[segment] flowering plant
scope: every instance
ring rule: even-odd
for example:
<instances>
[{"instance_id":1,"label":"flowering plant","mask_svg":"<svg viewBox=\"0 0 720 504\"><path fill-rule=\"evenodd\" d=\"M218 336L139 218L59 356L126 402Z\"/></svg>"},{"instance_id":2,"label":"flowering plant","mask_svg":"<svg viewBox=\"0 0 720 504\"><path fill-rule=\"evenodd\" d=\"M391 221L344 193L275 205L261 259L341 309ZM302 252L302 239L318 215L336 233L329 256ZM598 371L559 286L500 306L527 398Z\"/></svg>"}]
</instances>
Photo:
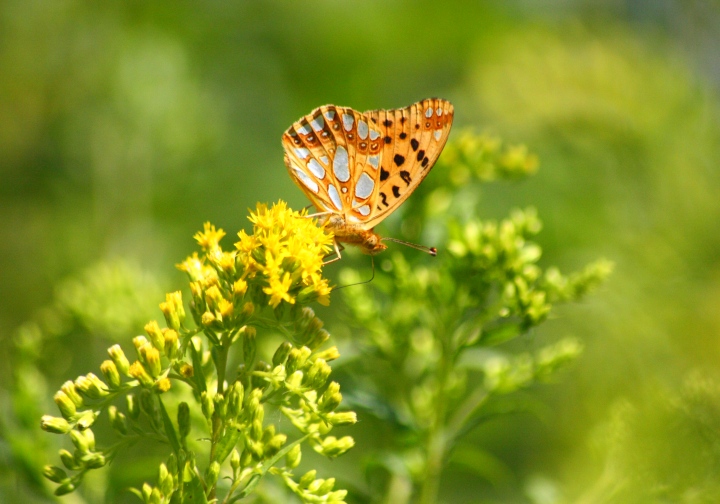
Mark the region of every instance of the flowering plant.
<instances>
[{"instance_id":1,"label":"flowering plant","mask_svg":"<svg viewBox=\"0 0 720 504\"><path fill-rule=\"evenodd\" d=\"M356 423L355 412L337 411L342 399L338 383L330 380L330 362L340 356L336 347L322 348L330 336L308 304L315 301L328 305L331 288L320 273L333 238L314 221L280 202L269 208L259 204L249 218L254 226L252 235L241 231L234 250L224 251L219 242L226 233L208 223L194 237L202 249L177 266L189 276L192 301L188 304L193 323L189 325L181 291L169 293L160 305L166 328L153 320L145 326L146 335L133 338L137 358L131 363L119 344L108 348L109 359L100 364L103 380L91 372L67 383L53 396L62 416L43 416L42 426L45 431L68 435L76 450L59 452L64 467L46 466L45 475L58 484L56 495L74 491L88 471L102 467L113 459L121 447L149 438L169 444L171 452L167 460L160 464L157 485L146 484L135 492L148 504L192 502L235 502L250 494L266 474L276 475L305 502L342 502L347 491L334 489L334 478L318 479L314 470L297 479L293 472L300 462L303 444L332 459L346 452L355 443L350 436L338 438L329 434L334 427ZM107 447L97 448L92 426L102 413L106 413L119 441ZM258 357L257 340L260 332L279 332L285 337L267 363ZM295 434L282 433L265 421L267 408L279 410L296 428Z\"/></svg>"}]
</instances>

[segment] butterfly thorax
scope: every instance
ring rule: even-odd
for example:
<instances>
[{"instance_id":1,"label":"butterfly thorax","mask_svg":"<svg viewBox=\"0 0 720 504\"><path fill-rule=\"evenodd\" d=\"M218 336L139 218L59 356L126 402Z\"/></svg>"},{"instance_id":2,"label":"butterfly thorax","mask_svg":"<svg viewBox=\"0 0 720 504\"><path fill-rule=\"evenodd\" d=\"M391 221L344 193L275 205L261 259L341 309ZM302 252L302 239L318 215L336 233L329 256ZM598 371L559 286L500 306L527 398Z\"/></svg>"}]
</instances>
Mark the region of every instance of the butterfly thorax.
<instances>
[{"instance_id":1,"label":"butterfly thorax","mask_svg":"<svg viewBox=\"0 0 720 504\"><path fill-rule=\"evenodd\" d=\"M342 215L338 214L334 214L319 219L320 223L324 223L326 229L332 232L337 242L350 244L358 246L363 253L371 255L377 254L387 249L387 245L381 242L381 237L371 229L362 229L362 225L348 223Z\"/></svg>"}]
</instances>

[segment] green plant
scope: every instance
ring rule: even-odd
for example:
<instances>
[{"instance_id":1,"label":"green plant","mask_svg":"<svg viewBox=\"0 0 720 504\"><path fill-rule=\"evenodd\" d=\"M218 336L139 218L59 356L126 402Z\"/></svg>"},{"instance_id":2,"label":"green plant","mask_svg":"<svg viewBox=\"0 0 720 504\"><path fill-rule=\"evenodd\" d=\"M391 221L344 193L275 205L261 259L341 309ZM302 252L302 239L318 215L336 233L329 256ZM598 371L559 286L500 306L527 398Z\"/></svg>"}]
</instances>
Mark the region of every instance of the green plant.
<instances>
[{"instance_id":1,"label":"green plant","mask_svg":"<svg viewBox=\"0 0 720 504\"><path fill-rule=\"evenodd\" d=\"M319 272L333 238L314 222L280 203L269 209L261 204L251 216L255 231L251 236L241 231L234 250L225 252L219 244L225 233L209 224L194 237L203 249L177 266L190 277L192 325L188 323L181 292L169 293L160 307L167 323L163 329L155 320L145 326L146 335L133 338L137 358L132 364L118 344L108 348L109 359L100 364L103 380L91 372L63 385L54 397L62 416L43 416L42 429L69 436L75 451L60 450L63 467L45 466L45 477L59 484L55 492L58 496L75 490L88 471L105 466L122 448L135 443L156 441L170 446L169 458L160 464L157 485L145 484L134 492L147 503L218 502L233 503L249 495L267 473L276 475L305 502L342 502L347 491L334 489L334 478L318 479L314 470L297 478L293 472L300 462L303 443L326 457L335 458L354 446L353 438L330 436L333 427L356 423L354 412L337 410L342 399L337 382L330 381L330 362L340 356L336 347L320 348L330 337L308 304L315 301L328 304L330 288ZM103 447L96 446L93 425L102 413L107 415L118 441ZM258 356L258 337L275 332L284 336L267 363ZM281 433L274 423L266 422L268 408L280 411L296 429L295 433Z\"/></svg>"},{"instance_id":2,"label":"green plant","mask_svg":"<svg viewBox=\"0 0 720 504\"><path fill-rule=\"evenodd\" d=\"M542 248L531 240L542 227L534 209L512 210L510 217L499 222L479 219L480 183L502 178L515 179L536 171L537 159L522 146L506 146L496 138L464 130L448 145L431 183L420 187L406 205L402 229L424 230L442 244L437 259L430 260L413 251L395 249L381 264L383 272L372 282L343 290L352 319L363 337L354 339L361 352L354 365L370 372L354 371L365 376L363 396L375 398L362 414L382 414L383 420L393 419L396 429L393 445L374 459L394 478L406 481L386 484L385 501L399 503L410 501L428 504L437 502L442 470L463 436L485 419L487 407L492 399L549 379L579 356L582 347L578 339L565 338L531 352L516 353L499 346L523 335L547 319L556 303L577 300L605 279L613 266L602 259L567 277L552 267L544 269L538 265ZM355 270L345 269L341 283L356 284L363 277ZM416 241L422 237L417 233L404 237Z\"/></svg>"}]
</instances>

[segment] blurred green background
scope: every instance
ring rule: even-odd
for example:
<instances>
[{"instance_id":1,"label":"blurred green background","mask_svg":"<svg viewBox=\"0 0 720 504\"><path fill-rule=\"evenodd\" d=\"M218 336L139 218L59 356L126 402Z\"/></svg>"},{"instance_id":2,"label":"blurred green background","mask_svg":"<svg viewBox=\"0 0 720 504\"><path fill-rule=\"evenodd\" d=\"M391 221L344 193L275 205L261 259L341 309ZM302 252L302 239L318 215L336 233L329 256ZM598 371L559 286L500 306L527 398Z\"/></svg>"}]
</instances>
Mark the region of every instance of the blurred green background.
<instances>
[{"instance_id":1,"label":"blurred green background","mask_svg":"<svg viewBox=\"0 0 720 504\"><path fill-rule=\"evenodd\" d=\"M51 502L38 471L45 462L57 463L55 438L39 431L39 414L55 412L51 394L65 381L97 367L107 346L116 341L127 344L149 318L158 318L163 292L185 286L184 277L172 267L195 248L191 237L208 219L232 234L246 226L246 208L283 198L297 209L308 204L283 167L280 135L295 119L326 102L364 109L401 107L431 95L450 99L456 107L455 127L472 126L529 146L540 158L540 173L521 183L488 185L483 196L488 219L505 216L512 207L536 206L545 227L539 238L546 262L570 271L602 255L617 263L607 287L582 304L560 308L541 330L547 334L580 336L587 348L579 364L557 384L531 391L538 413L488 423L469 436L480 452L493 455L492 471L473 460L452 460L446 470L443 503L506 502L545 504L560 502L720 502L720 105L720 3L716 0L503 1L193 2L92 2L4 0L0 5L0 373L0 501ZM362 437L383 435L370 424L359 431L357 453L335 467L349 484L362 487ZM318 314L342 335L340 298ZM90 482L83 493L64 502L112 502ZM113 483L119 488L151 477L139 470Z\"/></svg>"}]
</instances>

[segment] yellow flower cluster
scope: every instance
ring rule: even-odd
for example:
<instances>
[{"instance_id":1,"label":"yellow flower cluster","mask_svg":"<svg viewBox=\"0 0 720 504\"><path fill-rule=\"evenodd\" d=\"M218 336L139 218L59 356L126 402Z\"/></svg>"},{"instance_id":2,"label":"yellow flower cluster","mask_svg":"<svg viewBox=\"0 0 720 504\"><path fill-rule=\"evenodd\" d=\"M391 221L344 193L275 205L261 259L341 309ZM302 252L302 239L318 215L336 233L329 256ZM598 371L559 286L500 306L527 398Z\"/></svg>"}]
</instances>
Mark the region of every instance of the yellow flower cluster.
<instances>
[{"instance_id":1,"label":"yellow flower cluster","mask_svg":"<svg viewBox=\"0 0 720 504\"><path fill-rule=\"evenodd\" d=\"M189 275L196 308L202 308L201 321L205 326L231 320L234 313L246 313L253 308L246 305L250 302L265 302L274 308L284 301L293 305L299 296L302 300L315 299L323 304L328 304L331 288L321 274L324 258L332 249L333 237L302 212L291 211L285 202L281 201L269 208L264 204L258 204L255 212L251 212L249 219L253 224L253 233L240 232L235 251L223 251L219 242L226 233L208 223L194 237L204 251L203 255L194 254L177 266ZM247 292L251 292L251 299L246 299Z\"/></svg>"},{"instance_id":2,"label":"yellow flower cluster","mask_svg":"<svg viewBox=\"0 0 720 504\"><path fill-rule=\"evenodd\" d=\"M333 237L324 229L317 226L315 220L307 218L304 212L295 212L288 208L286 202L280 201L269 208L263 204L258 204L255 212L251 212L250 220L253 224L253 234L249 235L243 231L238 234L240 241L235 244L238 254L246 272L244 277L253 278L260 272L266 284L262 291L270 296L269 304L275 307L283 300L291 304L295 303L294 291L299 290L306 295L314 293L321 304L328 305L330 289L326 279L322 278L321 272L324 258L332 249Z\"/></svg>"}]
</instances>

